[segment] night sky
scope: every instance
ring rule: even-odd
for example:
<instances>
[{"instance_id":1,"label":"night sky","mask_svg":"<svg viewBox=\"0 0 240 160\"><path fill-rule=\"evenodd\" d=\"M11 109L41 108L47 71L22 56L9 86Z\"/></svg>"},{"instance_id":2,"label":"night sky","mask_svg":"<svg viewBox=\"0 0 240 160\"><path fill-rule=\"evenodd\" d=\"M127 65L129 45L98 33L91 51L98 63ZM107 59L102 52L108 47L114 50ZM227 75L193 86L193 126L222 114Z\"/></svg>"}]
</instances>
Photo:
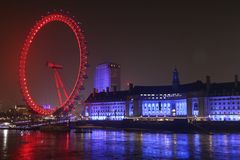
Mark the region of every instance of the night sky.
<instances>
[{"instance_id":1,"label":"night sky","mask_svg":"<svg viewBox=\"0 0 240 160\"><path fill-rule=\"evenodd\" d=\"M210 75L213 82L233 81L234 74L240 74L240 5L221 1L158 1L152 0L140 1L114 0L109 1L99 0L94 1L88 0L83 1L79 0L53 1L19 1L15 1L1 2L0 9L0 16L1 20L0 31L0 73L1 77L0 82L0 107L3 109L16 104L23 104L19 89L17 76L18 56L29 30L40 17L55 9L62 9L71 13L75 18L81 22L88 42L89 58L90 67L88 71L89 78L85 84L86 90L82 93L86 98L92 90L93 86L93 73L95 66L99 63L109 61L121 64L122 82L122 88L126 90L128 82L132 82L137 85L165 85L171 83L171 77L174 66L177 66L180 73L180 79L181 83L186 83L201 80L205 81L205 76ZM48 25L39 33L30 49L30 53L28 67L28 73L31 92L34 98L41 104L53 103L57 103L56 93L51 70L45 66L46 60L51 60L57 63L63 64L64 68L61 72L62 78L68 90L70 90L76 74L78 51L73 34L70 29L63 24L59 23L53 23Z\"/></svg>"}]
</instances>

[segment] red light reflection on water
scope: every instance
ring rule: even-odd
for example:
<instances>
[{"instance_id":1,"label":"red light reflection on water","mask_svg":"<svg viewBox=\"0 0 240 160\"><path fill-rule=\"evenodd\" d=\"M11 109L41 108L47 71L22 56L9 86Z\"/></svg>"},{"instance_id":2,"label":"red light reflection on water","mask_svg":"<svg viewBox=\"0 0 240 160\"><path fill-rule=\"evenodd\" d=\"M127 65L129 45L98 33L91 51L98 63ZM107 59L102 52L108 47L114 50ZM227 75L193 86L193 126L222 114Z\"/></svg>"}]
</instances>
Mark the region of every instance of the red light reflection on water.
<instances>
[{"instance_id":1,"label":"red light reflection on water","mask_svg":"<svg viewBox=\"0 0 240 160\"><path fill-rule=\"evenodd\" d=\"M33 154L34 153L36 148L34 146L38 145L42 142L37 140L39 139L38 138L42 135L38 133L37 133L33 136L28 132L21 132L21 140L22 144L19 148L19 151L18 149L14 158L19 159L23 159L30 160L34 159Z\"/></svg>"},{"instance_id":2,"label":"red light reflection on water","mask_svg":"<svg viewBox=\"0 0 240 160\"><path fill-rule=\"evenodd\" d=\"M70 137L70 133L63 133L61 134L40 132L36 131L38 132L21 132L21 144L18 148L14 153L12 157L12 159L22 159L26 160L45 159L52 159L57 157L61 158L66 157L67 160L70 155L69 156Z\"/></svg>"},{"instance_id":3,"label":"red light reflection on water","mask_svg":"<svg viewBox=\"0 0 240 160\"><path fill-rule=\"evenodd\" d=\"M70 137L68 132L66 135L66 145L65 149L68 150L69 150L69 147Z\"/></svg>"}]
</instances>

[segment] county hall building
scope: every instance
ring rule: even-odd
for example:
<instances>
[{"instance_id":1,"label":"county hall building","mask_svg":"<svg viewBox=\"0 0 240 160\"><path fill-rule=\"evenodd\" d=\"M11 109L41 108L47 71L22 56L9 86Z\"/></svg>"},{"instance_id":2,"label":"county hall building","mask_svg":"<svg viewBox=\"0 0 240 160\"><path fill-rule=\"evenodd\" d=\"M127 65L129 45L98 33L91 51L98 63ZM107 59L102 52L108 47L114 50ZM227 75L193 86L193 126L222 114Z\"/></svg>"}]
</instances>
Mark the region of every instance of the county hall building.
<instances>
[{"instance_id":1,"label":"county hall building","mask_svg":"<svg viewBox=\"0 0 240 160\"><path fill-rule=\"evenodd\" d=\"M177 68L173 70L172 85L162 86L133 86L133 84L129 84L129 89L124 91L118 90L115 88L121 88L111 84L111 79L108 80L109 86L106 86L106 90L101 89L100 93L96 87L93 92L89 96L85 102L85 116L92 120L112 120L135 119L156 120L158 121L180 119L196 120L227 121L240 121L240 85L238 81L238 77L236 75L233 82L219 83L211 83L209 75L206 78L206 82L198 81L186 84L180 84ZM117 67L117 74L119 71L120 65L112 64L110 63L105 66L113 67L113 66ZM112 69L107 68L107 72L110 76L115 74L108 71ZM106 78L106 74L103 74Z\"/></svg>"}]
</instances>

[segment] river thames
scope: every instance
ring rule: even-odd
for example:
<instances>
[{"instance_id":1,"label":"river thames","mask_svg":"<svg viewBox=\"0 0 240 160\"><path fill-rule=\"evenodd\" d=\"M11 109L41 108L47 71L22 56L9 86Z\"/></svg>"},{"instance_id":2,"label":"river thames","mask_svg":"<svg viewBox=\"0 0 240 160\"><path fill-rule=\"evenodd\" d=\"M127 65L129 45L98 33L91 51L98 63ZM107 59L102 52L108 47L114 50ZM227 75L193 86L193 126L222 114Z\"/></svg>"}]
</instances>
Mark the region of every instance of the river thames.
<instances>
[{"instance_id":1,"label":"river thames","mask_svg":"<svg viewBox=\"0 0 240 160\"><path fill-rule=\"evenodd\" d=\"M239 159L240 155L240 134L215 134L211 135L201 134L184 134L164 133L134 132L103 130L93 130L92 133L76 133L72 130L71 132L57 133L33 131L0 130L0 159L12 159L31 160L58 159L56 160L89 159L99 160L108 159L205 159Z\"/></svg>"}]
</instances>

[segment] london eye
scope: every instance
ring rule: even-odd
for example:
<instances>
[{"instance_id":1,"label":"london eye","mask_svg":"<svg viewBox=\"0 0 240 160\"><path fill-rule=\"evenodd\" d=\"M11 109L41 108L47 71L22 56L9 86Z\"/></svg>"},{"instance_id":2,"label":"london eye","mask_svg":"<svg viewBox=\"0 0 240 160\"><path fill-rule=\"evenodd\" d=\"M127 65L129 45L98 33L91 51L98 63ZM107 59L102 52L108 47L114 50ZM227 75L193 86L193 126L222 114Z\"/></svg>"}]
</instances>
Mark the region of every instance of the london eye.
<instances>
[{"instance_id":1,"label":"london eye","mask_svg":"<svg viewBox=\"0 0 240 160\"><path fill-rule=\"evenodd\" d=\"M26 38L19 57L19 75L20 89L25 102L33 111L39 114L44 116L51 115L59 111L68 111L71 106L73 105L76 98L83 87L84 80L87 76L86 72L87 64L87 48L85 38L82 29L74 19L66 14L62 13L51 13L37 21L35 25L34 25ZM80 57L78 66L78 70L75 82L71 91L67 93L66 88L65 90L64 84L58 71L64 67L60 64L57 64L53 62L47 62L47 66L52 69L53 69L54 73L54 78L58 96L59 100L59 104L53 107L46 109L34 99L30 92L29 86L29 82L26 73L27 66L26 65L29 59L29 49L36 36L41 29L47 25L53 22L60 22L66 25L71 29L75 36L77 42L79 57ZM60 89L63 93L63 97L62 95Z\"/></svg>"}]
</instances>

